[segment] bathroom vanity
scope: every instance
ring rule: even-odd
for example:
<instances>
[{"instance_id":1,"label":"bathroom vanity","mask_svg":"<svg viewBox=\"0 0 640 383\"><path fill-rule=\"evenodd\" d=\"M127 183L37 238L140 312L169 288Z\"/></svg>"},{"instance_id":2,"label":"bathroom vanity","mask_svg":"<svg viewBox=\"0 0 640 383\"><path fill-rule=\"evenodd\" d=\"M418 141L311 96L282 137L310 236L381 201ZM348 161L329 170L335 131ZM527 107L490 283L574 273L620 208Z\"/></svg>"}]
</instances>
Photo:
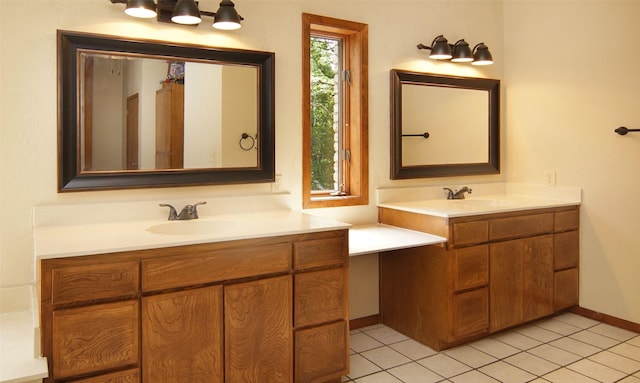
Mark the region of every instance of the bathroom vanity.
<instances>
[{"instance_id":1,"label":"bathroom vanity","mask_svg":"<svg viewBox=\"0 0 640 383\"><path fill-rule=\"evenodd\" d=\"M146 223L125 224L119 232L102 232L103 240L95 242L96 251L79 235L83 229L89 237L114 224L40 228L36 233L36 252L39 256L42 351L49 361L49 382L69 381L88 383L125 382L338 382L348 371L348 225L291 212L246 214L247 226L239 239L223 234L190 234L177 221L172 233L171 222L150 226ZM192 226L211 227L216 224L205 219ZM222 219L223 226L233 226L236 218ZM164 229L166 234L156 234L161 224Z\"/></svg>"},{"instance_id":2,"label":"bathroom vanity","mask_svg":"<svg viewBox=\"0 0 640 383\"><path fill-rule=\"evenodd\" d=\"M531 198L515 198L502 197L491 199L416 201L379 204L379 222L386 224L426 232L448 238L445 245L404 249L381 253L380 262L380 309L382 320L385 324L437 350L446 348L545 316L578 304L579 208L577 203Z\"/></svg>"}]
</instances>

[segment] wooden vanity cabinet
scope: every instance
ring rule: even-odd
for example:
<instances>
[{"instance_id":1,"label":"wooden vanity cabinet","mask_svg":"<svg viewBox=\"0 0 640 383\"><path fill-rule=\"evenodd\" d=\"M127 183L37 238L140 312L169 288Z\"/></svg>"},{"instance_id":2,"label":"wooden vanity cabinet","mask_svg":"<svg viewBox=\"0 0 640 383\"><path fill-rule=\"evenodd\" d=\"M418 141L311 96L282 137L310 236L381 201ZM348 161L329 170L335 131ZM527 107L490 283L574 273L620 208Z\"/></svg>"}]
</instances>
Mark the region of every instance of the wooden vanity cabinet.
<instances>
[{"instance_id":1,"label":"wooden vanity cabinet","mask_svg":"<svg viewBox=\"0 0 640 383\"><path fill-rule=\"evenodd\" d=\"M42 351L49 361L50 375L44 382L122 383L154 382L272 383L320 383L337 381L348 372L348 316L347 307L348 231L334 231L99 255L40 260Z\"/></svg>"},{"instance_id":2,"label":"wooden vanity cabinet","mask_svg":"<svg viewBox=\"0 0 640 383\"><path fill-rule=\"evenodd\" d=\"M384 208L379 208L379 222L447 237L448 243L442 247L433 246L381 253L380 274L381 315L383 323L438 350L533 320L578 304L579 206L566 207L453 218L449 219Z\"/></svg>"}]
</instances>

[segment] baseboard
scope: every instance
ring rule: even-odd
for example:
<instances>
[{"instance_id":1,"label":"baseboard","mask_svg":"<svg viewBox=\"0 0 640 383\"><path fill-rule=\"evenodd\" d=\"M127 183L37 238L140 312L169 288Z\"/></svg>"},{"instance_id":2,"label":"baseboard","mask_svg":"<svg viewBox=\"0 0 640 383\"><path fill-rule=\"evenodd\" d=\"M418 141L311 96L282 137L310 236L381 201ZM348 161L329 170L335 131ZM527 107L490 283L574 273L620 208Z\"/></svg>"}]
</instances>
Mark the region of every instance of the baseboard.
<instances>
[{"instance_id":1,"label":"baseboard","mask_svg":"<svg viewBox=\"0 0 640 383\"><path fill-rule=\"evenodd\" d=\"M567 311L617 327L638 333L640 333L640 324L588 309L579 306L575 306L566 310ZM382 323L381 316L380 314L375 314L370 316L352 319L349 322L350 330L353 330L377 324Z\"/></svg>"},{"instance_id":2,"label":"baseboard","mask_svg":"<svg viewBox=\"0 0 640 383\"><path fill-rule=\"evenodd\" d=\"M369 316L349 320L349 324L350 330L353 330L373 325L381 323L381 318L380 314L377 314Z\"/></svg>"},{"instance_id":3,"label":"baseboard","mask_svg":"<svg viewBox=\"0 0 640 383\"><path fill-rule=\"evenodd\" d=\"M592 319L620 328L635 332L640 334L640 324L636 323L592 310L588 309L579 306L575 306L567 310L570 312Z\"/></svg>"}]
</instances>

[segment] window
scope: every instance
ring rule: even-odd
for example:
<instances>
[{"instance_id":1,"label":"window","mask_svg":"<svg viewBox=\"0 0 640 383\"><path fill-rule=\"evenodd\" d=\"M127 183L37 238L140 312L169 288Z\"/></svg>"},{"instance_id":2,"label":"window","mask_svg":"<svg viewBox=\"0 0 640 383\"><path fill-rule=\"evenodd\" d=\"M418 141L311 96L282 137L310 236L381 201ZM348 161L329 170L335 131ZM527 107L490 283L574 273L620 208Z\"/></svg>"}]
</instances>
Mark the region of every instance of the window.
<instances>
[{"instance_id":1,"label":"window","mask_svg":"<svg viewBox=\"0 0 640 383\"><path fill-rule=\"evenodd\" d=\"M343 206L368 204L368 40L368 25L309 14L303 14L303 204L305 208Z\"/></svg>"}]
</instances>

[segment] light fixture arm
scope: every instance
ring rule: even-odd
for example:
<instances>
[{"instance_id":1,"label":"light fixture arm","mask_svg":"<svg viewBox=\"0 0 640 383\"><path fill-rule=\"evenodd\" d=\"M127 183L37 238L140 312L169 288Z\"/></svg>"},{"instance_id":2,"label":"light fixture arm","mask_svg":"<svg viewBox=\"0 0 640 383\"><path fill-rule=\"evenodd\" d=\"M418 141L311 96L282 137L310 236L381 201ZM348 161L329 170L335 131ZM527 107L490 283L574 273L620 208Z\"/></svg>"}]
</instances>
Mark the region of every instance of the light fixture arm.
<instances>
[{"instance_id":1,"label":"light fixture arm","mask_svg":"<svg viewBox=\"0 0 640 383\"><path fill-rule=\"evenodd\" d=\"M214 17L215 19L216 13L217 12L204 11L200 10L201 15L202 15L210 17ZM240 15L238 15L241 21L245 18Z\"/></svg>"}]
</instances>

